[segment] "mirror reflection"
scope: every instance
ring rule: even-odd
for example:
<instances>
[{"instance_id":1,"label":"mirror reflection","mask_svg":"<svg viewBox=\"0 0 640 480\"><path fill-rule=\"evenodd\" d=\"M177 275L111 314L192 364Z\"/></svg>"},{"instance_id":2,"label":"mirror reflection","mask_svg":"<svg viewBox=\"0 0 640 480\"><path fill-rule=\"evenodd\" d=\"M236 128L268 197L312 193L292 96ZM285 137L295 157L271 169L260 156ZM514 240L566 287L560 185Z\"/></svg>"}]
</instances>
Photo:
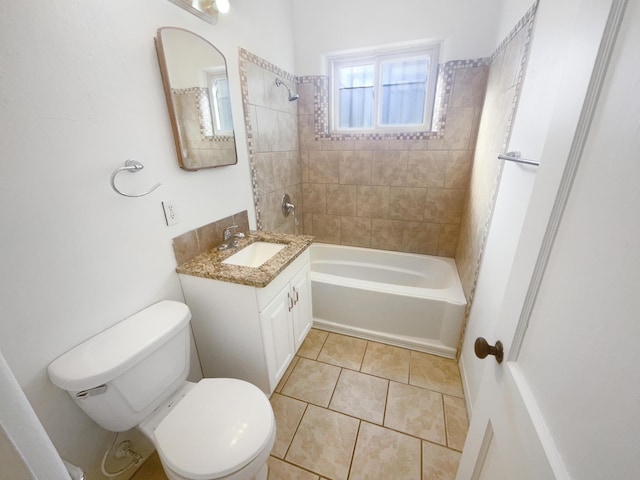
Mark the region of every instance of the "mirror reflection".
<instances>
[{"instance_id":1,"label":"mirror reflection","mask_svg":"<svg viewBox=\"0 0 640 480\"><path fill-rule=\"evenodd\" d=\"M237 158L227 71L225 58L211 43L190 31L174 27L165 27L158 30L156 44L163 81L180 167L187 170L196 170L238 163Z\"/></svg>"}]
</instances>

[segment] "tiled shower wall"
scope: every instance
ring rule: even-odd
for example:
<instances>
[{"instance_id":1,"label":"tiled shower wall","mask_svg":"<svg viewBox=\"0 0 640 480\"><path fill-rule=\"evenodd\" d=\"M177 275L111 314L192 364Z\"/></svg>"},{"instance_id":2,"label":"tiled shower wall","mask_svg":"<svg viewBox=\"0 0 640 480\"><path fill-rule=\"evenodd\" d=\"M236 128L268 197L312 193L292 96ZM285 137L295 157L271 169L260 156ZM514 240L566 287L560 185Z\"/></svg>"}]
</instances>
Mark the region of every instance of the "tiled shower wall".
<instances>
[{"instance_id":1,"label":"tiled shower wall","mask_svg":"<svg viewBox=\"0 0 640 480\"><path fill-rule=\"evenodd\" d=\"M485 90L488 68L483 61L450 63L441 70L447 74L437 101L441 108L438 118L439 131L414 134L357 135L330 135L326 126L327 77L304 77L299 84L300 102L300 145L304 222L304 233L315 236L317 241L332 243L453 257L456 251L464 202L468 187L477 128Z\"/></svg>"},{"instance_id":2,"label":"tiled shower wall","mask_svg":"<svg viewBox=\"0 0 640 480\"><path fill-rule=\"evenodd\" d=\"M213 165L228 165L236 162L236 152L234 136L214 136L209 106L208 92L206 88L198 87L184 89L172 89L173 102L176 110L176 116L180 121L181 138L184 147L182 151L184 166L189 169L207 168ZM206 126L207 120L209 124L208 130Z\"/></svg>"},{"instance_id":3,"label":"tiled shower wall","mask_svg":"<svg viewBox=\"0 0 640 480\"><path fill-rule=\"evenodd\" d=\"M467 203L462 219L460 239L455 258L469 308L471 304L497 193L504 161L497 159L498 154L505 152L507 147L525 68L532 31L536 5L535 3L493 54L475 153Z\"/></svg>"},{"instance_id":4,"label":"tiled shower wall","mask_svg":"<svg viewBox=\"0 0 640 480\"><path fill-rule=\"evenodd\" d=\"M285 233L302 234L302 200L301 167L299 156L298 113L298 102L288 102L288 92L284 86L277 87L274 82L278 77L295 90L295 77L272 64L240 48L240 69L248 144L251 161L252 177L258 229ZM295 214L286 217L281 213L282 197L286 192L290 195Z\"/></svg>"},{"instance_id":5,"label":"tiled shower wall","mask_svg":"<svg viewBox=\"0 0 640 480\"><path fill-rule=\"evenodd\" d=\"M488 73L487 60L450 62L441 69L440 88L436 102L439 109L436 115L438 131L415 134L354 136L329 134L327 127L327 78L320 76L300 78L295 86L300 96L298 102L288 102L286 92L274 86L276 76L292 82L292 77L266 61L241 50L241 75L259 229L314 235L317 241L453 257L456 251L464 202L467 194L475 141ZM291 195L300 225L296 227L293 218L285 219L280 212L281 197L285 191ZM296 112L299 124L291 125L291 118Z\"/></svg>"},{"instance_id":6,"label":"tiled shower wall","mask_svg":"<svg viewBox=\"0 0 640 480\"><path fill-rule=\"evenodd\" d=\"M322 242L455 257L467 299L472 296L501 170L497 155L504 151L522 77L535 9L535 4L489 59L450 62L440 66L434 131L409 134L339 135L328 132L328 80L326 76L295 77L265 60L240 49L240 66L258 229L310 234ZM296 219L281 215L281 199L286 191L296 206ZM300 95L298 102L288 102L286 89L274 87L276 76L288 82ZM487 90L488 75L492 83Z\"/></svg>"}]
</instances>

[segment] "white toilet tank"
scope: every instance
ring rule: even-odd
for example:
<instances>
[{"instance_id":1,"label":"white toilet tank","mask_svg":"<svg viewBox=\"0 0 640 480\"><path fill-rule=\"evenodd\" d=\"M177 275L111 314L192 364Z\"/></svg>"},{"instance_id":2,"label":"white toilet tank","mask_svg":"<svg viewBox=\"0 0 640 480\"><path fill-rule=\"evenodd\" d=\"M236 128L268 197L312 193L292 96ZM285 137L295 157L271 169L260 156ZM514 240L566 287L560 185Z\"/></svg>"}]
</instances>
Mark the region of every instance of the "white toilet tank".
<instances>
[{"instance_id":1,"label":"white toilet tank","mask_svg":"<svg viewBox=\"0 0 640 480\"><path fill-rule=\"evenodd\" d=\"M189 308L184 304L176 301L165 300L152 305L93 337L64 354L49 365L48 371L51 381L57 386L67 391L83 410L95 421L105 429L116 432L127 430L137 425L184 384L189 371L189 358L190 342L188 326L191 316Z\"/></svg>"}]
</instances>

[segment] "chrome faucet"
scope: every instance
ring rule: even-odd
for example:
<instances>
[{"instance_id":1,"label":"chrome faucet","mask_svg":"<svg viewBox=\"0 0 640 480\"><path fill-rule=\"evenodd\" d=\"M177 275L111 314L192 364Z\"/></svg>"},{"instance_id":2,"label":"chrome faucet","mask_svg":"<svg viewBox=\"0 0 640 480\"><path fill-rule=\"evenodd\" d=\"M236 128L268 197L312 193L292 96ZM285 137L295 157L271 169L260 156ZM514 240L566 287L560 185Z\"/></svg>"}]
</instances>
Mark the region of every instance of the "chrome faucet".
<instances>
[{"instance_id":1,"label":"chrome faucet","mask_svg":"<svg viewBox=\"0 0 640 480\"><path fill-rule=\"evenodd\" d=\"M238 228L238 224L225 228L223 236L224 238L223 243L218 246L218 250L224 250L237 247L239 238L243 238L245 237L244 233L240 232L232 233L234 229Z\"/></svg>"}]
</instances>

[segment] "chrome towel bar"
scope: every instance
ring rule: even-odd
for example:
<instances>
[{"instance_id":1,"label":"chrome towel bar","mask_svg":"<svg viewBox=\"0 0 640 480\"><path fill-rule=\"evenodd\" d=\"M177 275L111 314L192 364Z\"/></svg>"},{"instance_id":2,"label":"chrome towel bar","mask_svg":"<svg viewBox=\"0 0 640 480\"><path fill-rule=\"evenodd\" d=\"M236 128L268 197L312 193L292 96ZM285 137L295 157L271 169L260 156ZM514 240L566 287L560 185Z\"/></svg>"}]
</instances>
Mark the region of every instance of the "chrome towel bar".
<instances>
[{"instance_id":1,"label":"chrome towel bar","mask_svg":"<svg viewBox=\"0 0 640 480\"><path fill-rule=\"evenodd\" d=\"M115 178L120 172L124 171L128 171L134 174L145 167L139 162L134 160L127 160L124 166L117 169L111 174L110 181L111 186L115 192L121 195L128 197L139 197L144 196L152 192L159 187L162 183L158 183L151 188L147 191L141 193L133 194L128 194L121 191L116 187L115 182Z\"/></svg>"},{"instance_id":2,"label":"chrome towel bar","mask_svg":"<svg viewBox=\"0 0 640 480\"><path fill-rule=\"evenodd\" d=\"M521 158L521 155L519 151L512 151L504 154L499 154L498 159L529 165L537 166L541 165L539 161L525 159Z\"/></svg>"}]
</instances>

